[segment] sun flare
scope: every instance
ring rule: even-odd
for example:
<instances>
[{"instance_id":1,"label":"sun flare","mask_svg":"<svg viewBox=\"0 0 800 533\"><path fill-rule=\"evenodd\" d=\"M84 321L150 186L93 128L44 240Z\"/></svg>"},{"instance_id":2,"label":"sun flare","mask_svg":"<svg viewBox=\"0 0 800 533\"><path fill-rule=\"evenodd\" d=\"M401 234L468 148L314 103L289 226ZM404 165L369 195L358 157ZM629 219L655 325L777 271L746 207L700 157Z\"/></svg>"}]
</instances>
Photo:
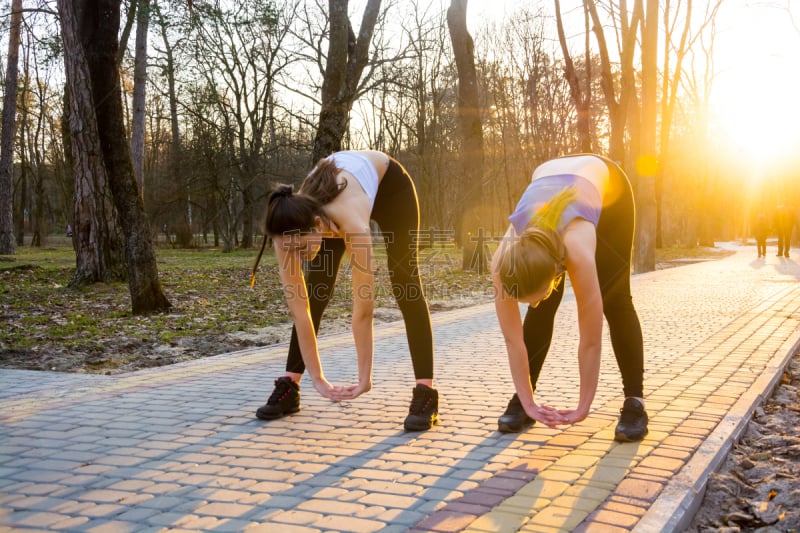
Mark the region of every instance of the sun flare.
<instances>
[{"instance_id":1,"label":"sun flare","mask_svg":"<svg viewBox=\"0 0 800 533\"><path fill-rule=\"evenodd\" d=\"M742 103L733 111L728 111L721 119L721 129L730 140L733 149L747 161L756 165L764 165L772 163L789 155L800 147L797 131L798 118L791 116L793 111L788 104L771 100L763 100L759 102Z\"/></svg>"},{"instance_id":2,"label":"sun flare","mask_svg":"<svg viewBox=\"0 0 800 533\"><path fill-rule=\"evenodd\" d=\"M728 40L724 50L725 65L714 82L712 100L716 102L714 109L719 134L723 135L735 157L745 163L758 167L783 164L800 152L800 100L797 96L797 88L800 84L800 75L796 61L800 46L800 37L788 24L788 16L779 10L768 11L771 23L762 28L765 22L743 9L736 21L740 30L774 33L774 40L747 39Z\"/></svg>"},{"instance_id":3,"label":"sun flare","mask_svg":"<svg viewBox=\"0 0 800 533\"><path fill-rule=\"evenodd\" d=\"M800 149L800 136L798 132L800 121L800 111L796 96L791 95L785 83L780 83L765 76L759 76L759 80L754 80L746 84L741 83L729 89L721 100L721 105L717 114L720 133L727 137L734 151L746 161L755 165L769 165L794 154Z\"/></svg>"}]
</instances>

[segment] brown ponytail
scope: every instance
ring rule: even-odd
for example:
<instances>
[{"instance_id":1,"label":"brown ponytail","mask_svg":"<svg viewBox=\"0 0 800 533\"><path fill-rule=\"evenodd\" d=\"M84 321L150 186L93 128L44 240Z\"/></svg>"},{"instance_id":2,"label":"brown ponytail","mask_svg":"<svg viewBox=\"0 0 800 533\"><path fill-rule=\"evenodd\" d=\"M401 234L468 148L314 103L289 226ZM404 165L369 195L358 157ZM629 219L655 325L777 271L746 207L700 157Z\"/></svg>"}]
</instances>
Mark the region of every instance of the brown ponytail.
<instances>
[{"instance_id":1,"label":"brown ponytail","mask_svg":"<svg viewBox=\"0 0 800 533\"><path fill-rule=\"evenodd\" d=\"M347 185L347 181L339 182L338 177L340 170L332 159L326 158L320 160L304 180L300 188L300 193L314 198L322 205L328 204L336 198Z\"/></svg>"},{"instance_id":2,"label":"brown ponytail","mask_svg":"<svg viewBox=\"0 0 800 533\"><path fill-rule=\"evenodd\" d=\"M328 220L322 208L322 204L312 197L304 194L295 194L291 185L278 184L273 190L268 199L264 227L264 234L261 247L253 267L250 287L254 287L257 269L269 238L289 233L303 233L311 231L315 226L317 217Z\"/></svg>"}]
</instances>

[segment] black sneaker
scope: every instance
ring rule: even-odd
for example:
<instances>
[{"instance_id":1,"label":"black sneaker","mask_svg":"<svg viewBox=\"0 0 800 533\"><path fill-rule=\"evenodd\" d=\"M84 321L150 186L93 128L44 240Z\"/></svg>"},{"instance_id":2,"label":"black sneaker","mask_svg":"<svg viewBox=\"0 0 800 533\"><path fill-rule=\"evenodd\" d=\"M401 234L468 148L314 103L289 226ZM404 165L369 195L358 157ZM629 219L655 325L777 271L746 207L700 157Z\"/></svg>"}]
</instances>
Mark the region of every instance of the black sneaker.
<instances>
[{"instance_id":1,"label":"black sneaker","mask_svg":"<svg viewBox=\"0 0 800 533\"><path fill-rule=\"evenodd\" d=\"M300 400L299 385L293 381L290 377L284 376L275 380L275 387L266 404L257 409L256 414L257 418L264 420L270 420L277 419L300 411Z\"/></svg>"},{"instance_id":2,"label":"black sneaker","mask_svg":"<svg viewBox=\"0 0 800 533\"><path fill-rule=\"evenodd\" d=\"M520 432L526 427L536 422L527 415L522 406L517 394L515 393L508 404L505 412L498 418L498 431L505 433L516 433Z\"/></svg>"},{"instance_id":3,"label":"black sneaker","mask_svg":"<svg viewBox=\"0 0 800 533\"><path fill-rule=\"evenodd\" d=\"M421 431L429 429L439 421L438 412L438 392L437 390L422 384L417 384L413 390L413 395L409 409L409 413L404 422L404 426L407 431Z\"/></svg>"},{"instance_id":4,"label":"black sneaker","mask_svg":"<svg viewBox=\"0 0 800 533\"><path fill-rule=\"evenodd\" d=\"M620 417L615 432L615 440L619 442L633 442L641 440L648 434L648 416L642 404L636 398L627 398L624 402L623 407L620 411Z\"/></svg>"}]
</instances>

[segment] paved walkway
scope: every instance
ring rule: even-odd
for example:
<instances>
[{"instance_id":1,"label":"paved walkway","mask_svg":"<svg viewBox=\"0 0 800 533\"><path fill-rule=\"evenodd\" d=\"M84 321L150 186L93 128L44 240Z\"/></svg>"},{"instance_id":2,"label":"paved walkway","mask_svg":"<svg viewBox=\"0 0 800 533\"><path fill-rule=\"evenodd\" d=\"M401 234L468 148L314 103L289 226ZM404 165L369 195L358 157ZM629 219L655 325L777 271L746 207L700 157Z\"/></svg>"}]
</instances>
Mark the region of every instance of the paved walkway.
<instances>
[{"instance_id":1,"label":"paved walkway","mask_svg":"<svg viewBox=\"0 0 800 533\"><path fill-rule=\"evenodd\" d=\"M590 416L578 425L555 430L537 426L522 434L499 434L495 422L513 392L502 341L491 304L434 315L441 423L429 432L406 433L401 429L414 381L401 323L377 327L374 390L354 401L335 405L320 398L305 379L302 411L291 418L265 423L252 416L282 372L286 346L268 347L114 377L0 370L0 531L33 529L107 532L181 530L299 532L492 531L679 531L689 523L706 481L744 427L753 409L771 390L800 340L800 265L793 259L756 260L754 246L727 258L634 276L633 291L646 338L646 406L651 417L650 434L642 443L615 444L613 430L622 401L619 375L606 340L599 390ZM568 293L560 309L555 340L537 392L545 403L568 408L577 402L575 304ZM356 371L350 334L326 336L320 341L327 375L332 382L352 381Z\"/></svg>"}]
</instances>

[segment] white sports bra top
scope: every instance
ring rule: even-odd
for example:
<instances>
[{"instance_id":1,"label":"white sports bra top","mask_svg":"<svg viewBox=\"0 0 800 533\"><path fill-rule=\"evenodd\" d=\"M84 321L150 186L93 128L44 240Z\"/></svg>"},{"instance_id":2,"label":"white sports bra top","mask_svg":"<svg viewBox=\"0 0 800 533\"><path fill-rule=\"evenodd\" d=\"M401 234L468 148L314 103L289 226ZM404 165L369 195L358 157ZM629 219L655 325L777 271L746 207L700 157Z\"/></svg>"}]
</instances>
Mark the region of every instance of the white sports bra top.
<instances>
[{"instance_id":1,"label":"white sports bra top","mask_svg":"<svg viewBox=\"0 0 800 533\"><path fill-rule=\"evenodd\" d=\"M376 169L369 159L359 153L352 151L340 151L332 154L327 158L334 162L339 169L346 171L355 177L370 200L370 207L373 208L379 185L379 177Z\"/></svg>"}]
</instances>

